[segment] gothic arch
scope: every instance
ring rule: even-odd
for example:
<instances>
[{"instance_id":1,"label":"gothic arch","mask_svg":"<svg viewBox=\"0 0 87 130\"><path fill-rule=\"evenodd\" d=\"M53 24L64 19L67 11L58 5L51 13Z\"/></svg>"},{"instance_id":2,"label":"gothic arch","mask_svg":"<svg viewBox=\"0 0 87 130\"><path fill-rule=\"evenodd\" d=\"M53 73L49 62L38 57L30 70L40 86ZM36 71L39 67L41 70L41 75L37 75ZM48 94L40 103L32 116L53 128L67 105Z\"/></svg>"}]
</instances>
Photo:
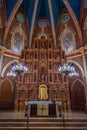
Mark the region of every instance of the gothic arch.
<instances>
[{"instance_id":1,"label":"gothic arch","mask_svg":"<svg viewBox=\"0 0 87 130\"><path fill-rule=\"evenodd\" d=\"M69 27L66 27L62 32L60 36L61 44L61 48L66 51L64 52L67 53L71 52L76 49L75 35L74 37L75 33L74 30Z\"/></svg>"},{"instance_id":2,"label":"gothic arch","mask_svg":"<svg viewBox=\"0 0 87 130\"><path fill-rule=\"evenodd\" d=\"M22 26L17 26L13 28L12 31L11 45L11 49L17 53L20 53L24 46L24 43L26 39L26 35L22 28L20 27Z\"/></svg>"},{"instance_id":3,"label":"gothic arch","mask_svg":"<svg viewBox=\"0 0 87 130\"><path fill-rule=\"evenodd\" d=\"M12 109L14 105L14 87L12 83L12 81L7 78L5 78L1 83L0 96L0 108L3 109L3 108L6 109Z\"/></svg>"},{"instance_id":4,"label":"gothic arch","mask_svg":"<svg viewBox=\"0 0 87 130\"><path fill-rule=\"evenodd\" d=\"M84 71L80 64L75 61L71 60L66 61L69 63L69 62L75 64L79 69L81 72L83 78L84 76Z\"/></svg>"},{"instance_id":5,"label":"gothic arch","mask_svg":"<svg viewBox=\"0 0 87 130\"><path fill-rule=\"evenodd\" d=\"M2 71L1 76L3 77L6 70L12 63L17 62L19 61L17 60L13 60L11 61L7 64L5 65Z\"/></svg>"},{"instance_id":6,"label":"gothic arch","mask_svg":"<svg viewBox=\"0 0 87 130\"><path fill-rule=\"evenodd\" d=\"M47 38L48 40L48 35L44 32L39 33L36 37L39 39L41 39L41 36L44 36L46 40Z\"/></svg>"},{"instance_id":7,"label":"gothic arch","mask_svg":"<svg viewBox=\"0 0 87 130\"><path fill-rule=\"evenodd\" d=\"M84 85L82 86L86 86L85 85L82 80L81 80L77 78L77 79L74 80L71 86L71 91L73 91L73 88L74 84L78 81L82 84ZM86 87L84 87L84 88L85 88Z\"/></svg>"},{"instance_id":8,"label":"gothic arch","mask_svg":"<svg viewBox=\"0 0 87 130\"><path fill-rule=\"evenodd\" d=\"M73 110L85 110L86 102L85 88L84 84L80 79L76 79L73 83L71 87L71 105Z\"/></svg>"},{"instance_id":9,"label":"gothic arch","mask_svg":"<svg viewBox=\"0 0 87 130\"><path fill-rule=\"evenodd\" d=\"M10 79L6 78L2 80L4 81L1 82L1 84L7 80L11 85L11 89L13 93L14 87L13 89L13 85ZM1 85L1 87L2 87L2 86Z\"/></svg>"}]
</instances>

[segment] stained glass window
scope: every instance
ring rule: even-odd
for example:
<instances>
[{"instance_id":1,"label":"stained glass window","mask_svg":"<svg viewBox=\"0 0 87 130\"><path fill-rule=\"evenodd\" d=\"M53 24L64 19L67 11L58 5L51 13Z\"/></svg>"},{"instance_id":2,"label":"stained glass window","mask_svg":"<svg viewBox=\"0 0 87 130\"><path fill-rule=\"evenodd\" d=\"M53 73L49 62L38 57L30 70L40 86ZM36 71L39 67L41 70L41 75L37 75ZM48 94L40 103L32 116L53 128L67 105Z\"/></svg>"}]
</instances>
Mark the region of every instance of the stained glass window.
<instances>
[{"instance_id":1,"label":"stained glass window","mask_svg":"<svg viewBox=\"0 0 87 130\"><path fill-rule=\"evenodd\" d=\"M20 13L18 13L17 16L17 20L20 22L24 22L24 16Z\"/></svg>"},{"instance_id":2,"label":"stained glass window","mask_svg":"<svg viewBox=\"0 0 87 130\"><path fill-rule=\"evenodd\" d=\"M63 38L63 42L65 47L65 52L67 53L73 51L73 37L71 33L66 33Z\"/></svg>"},{"instance_id":3,"label":"stained glass window","mask_svg":"<svg viewBox=\"0 0 87 130\"><path fill-rule=\"evenodd\" d=\"M46 27L47 25L46 21L44 20L40 20L38 24L39 24L40 27Z\"/></svg>"},{"instance_id":4,"label":"stained glass window","mask_svg":"<svg viewBox=\"0 0 87 130\"><path fill-rule=\"evenodd\" d=\"M13 49L15 52L20 53L21 49L22 39L22 37L19 32L16 32L14 36L14 40Z\"/></svg>"},{"instance_id":5,"label":"stained glass window","mask_svg":"<svg viewBox=\"0 0 87 130\"><path fill-rule=\"evenodd\" d=\"M63 23L65 23L69 21L70 17L70 15L69 14L65 14L61 17L63 18L61 19Z\"/></svg>"}]
</instances>

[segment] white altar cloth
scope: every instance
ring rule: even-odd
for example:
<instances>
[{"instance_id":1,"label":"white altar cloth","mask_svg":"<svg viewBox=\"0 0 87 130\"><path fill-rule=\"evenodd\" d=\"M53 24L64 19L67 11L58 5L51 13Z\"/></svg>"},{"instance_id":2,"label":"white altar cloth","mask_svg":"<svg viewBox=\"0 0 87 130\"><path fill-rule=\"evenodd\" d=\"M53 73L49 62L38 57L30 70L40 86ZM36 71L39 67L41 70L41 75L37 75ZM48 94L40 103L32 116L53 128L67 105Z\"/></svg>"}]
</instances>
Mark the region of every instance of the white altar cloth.
<instances>
[{"instance_id":1,"label":"white altar cloth","mask_svg":"<svg viewBox=\"0 0 87 130\"><path fill-rule=\"evenodd\" d=\"M54 102L50 101L29 101L26 103L31 104L38 104L36 105L41 104L52 104Z\"/></svg>"}]
</instances>

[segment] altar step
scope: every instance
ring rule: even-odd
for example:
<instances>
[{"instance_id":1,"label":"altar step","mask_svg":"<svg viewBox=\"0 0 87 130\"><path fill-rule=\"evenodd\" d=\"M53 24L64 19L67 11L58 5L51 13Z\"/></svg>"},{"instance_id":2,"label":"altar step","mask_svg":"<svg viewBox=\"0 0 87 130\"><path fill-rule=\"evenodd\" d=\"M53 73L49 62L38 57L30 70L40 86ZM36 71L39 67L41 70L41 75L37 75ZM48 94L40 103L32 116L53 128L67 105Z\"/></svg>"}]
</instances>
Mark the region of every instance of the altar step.
<instances>
[{"instance_id":1,"label":"altar step","mask_svg":"<svg viewBox=\"0 0 87 130\"><path fill-rule=\"evenodd\" d=\"M65 121L63 125L63 120L61 117L61 119L59 118L30 118L28 121L28 129L31 130L64 130L64 126L65 126L65 130L87 130L87 119L65 119L64 122ZM0 130L27 130L27 119L0 119Z\"/></svg>"}]
</instances>

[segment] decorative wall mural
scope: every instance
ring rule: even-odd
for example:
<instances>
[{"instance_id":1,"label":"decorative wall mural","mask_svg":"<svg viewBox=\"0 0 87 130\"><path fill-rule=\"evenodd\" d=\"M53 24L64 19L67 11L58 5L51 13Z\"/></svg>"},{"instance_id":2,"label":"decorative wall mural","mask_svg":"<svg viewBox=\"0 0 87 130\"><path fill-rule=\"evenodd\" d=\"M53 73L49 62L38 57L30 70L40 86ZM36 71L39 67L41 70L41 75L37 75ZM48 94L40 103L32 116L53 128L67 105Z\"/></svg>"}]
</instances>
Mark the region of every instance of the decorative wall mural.
<instances>
[{"instance_id":1,"label":"decorative wall mural","mask_svg":"<svg viewBox=\"0 0 87 130\"><path fill-rule=\"evenodd\" d=\"M71 34L69 33L67 33L64 37L63 42L65 47L65 51L68 52L74 51L73 50L73 38Z\"/></svg>"},{"instance_id":2,"label":"decorative wall mural","mask_svg":"<svg viewBox=\"0 0 87 130\"><path fill-rule=\"evenodd\" d=\"M14 52L19 53L21 53L21 51L24 47L24 44L26 40L26 35L22 28L20 26L16 26L12 29L12 33L11 44L11 48Z\"/></svg>"},{"instance_id":3,"label":"decorative wall mural","mask_svg":"<svg viewBox=\"0 0 87 130\"><path fill-rule=\"evenodd\" d=\"M71 52L76 48L75 39L74 33L70 30L72 29L67 28L62 32L61 37L61 46L64 51L65 49L65 53L67 53Z\"/></svg>"},{"instance_id":4,"label":"decorative wall mural","mask_svg":"<svg viewBox=\"0 0 87 130\"><path fill-rule=\"evenodd\" d=\"M14 39L13 49L14 51L19 53L21 50L22 41L22 37L20 33L18 31L16 34L15 32Z\"/></svg>"}]
</instances>

